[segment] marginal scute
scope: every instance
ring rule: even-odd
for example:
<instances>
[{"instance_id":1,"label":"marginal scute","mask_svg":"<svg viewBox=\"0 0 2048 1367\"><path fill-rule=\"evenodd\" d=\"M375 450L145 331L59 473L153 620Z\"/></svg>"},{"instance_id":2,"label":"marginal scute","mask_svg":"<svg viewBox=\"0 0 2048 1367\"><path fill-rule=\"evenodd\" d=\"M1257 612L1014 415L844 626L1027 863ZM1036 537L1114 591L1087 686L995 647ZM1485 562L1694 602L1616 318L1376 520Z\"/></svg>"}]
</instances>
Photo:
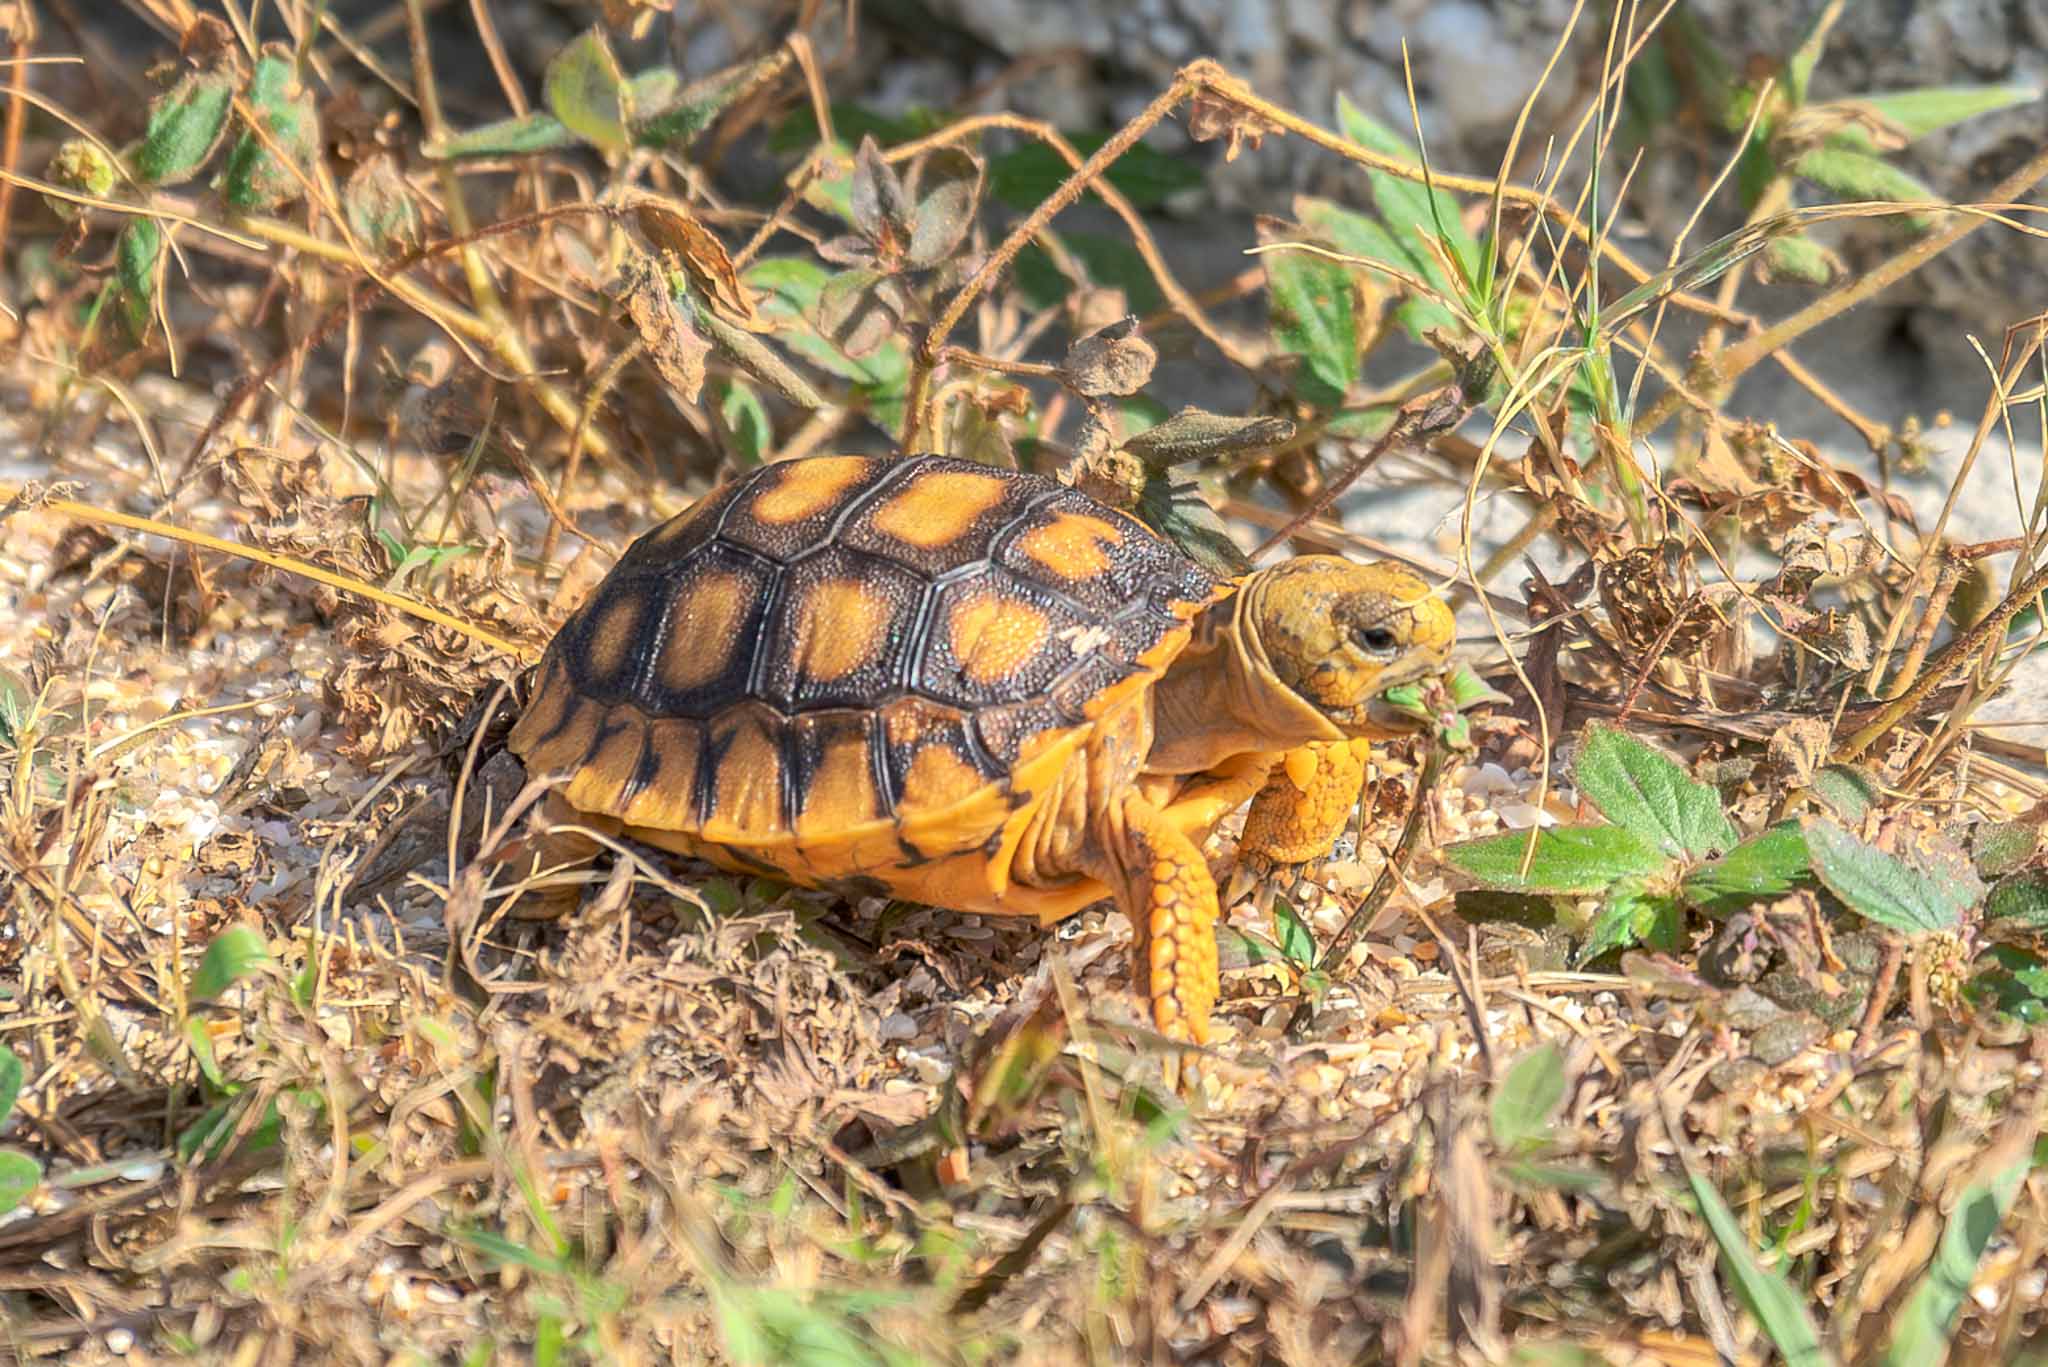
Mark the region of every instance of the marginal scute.
<instances>
[{"instance_id":1,"label":"marginal scute","mask_svg":"<svg viewBox=\"0 0 2048 1367\"><path fill-rule=\"evenodd\" d=\"M571 804L582 810L617 815L627 803L640 768L647 730L646 723L629 709L615 708L603 719L589 757L563 792Z\"/></svg>"},{"instance_id":2,"label":"marginal scute","mask_svg":"<svg viewBox=\"0 0 2048 1367\"><path fill-rule=\"evenodd\" d=\"M627 823L638 826L674 830L686 829L695 817L697 784L705 729L700 723L678 719L661 719L648 724L637 789L617 814Z\"/></svg>"},{"instance_id":3,"label":"marginal scute","mask_svg":"<svg viewBox=\"0 0 2048 1367\"><path fill-rule=\"evenodd\" d=\"M713 802L703 821L702 833L709 839L728 845L747 846L770 843L786 831L785 802L787 779L781 721L772 710L757 704L745 704L728 709L713 721L710 730L711 751L714 757Z\"/></svg>"},{"instance_id":4,"label":"marginal scute","mask_svg":"<svg viewBox=\"0 0 2048 1367\"><path fill-rule=\"evenodd\" d=\"M799 764L796 833L799 842L813 841L888 815L875 780L875 761L866 713L834 712L801 717L791 725Z\"/></svg>"}]
</instances>

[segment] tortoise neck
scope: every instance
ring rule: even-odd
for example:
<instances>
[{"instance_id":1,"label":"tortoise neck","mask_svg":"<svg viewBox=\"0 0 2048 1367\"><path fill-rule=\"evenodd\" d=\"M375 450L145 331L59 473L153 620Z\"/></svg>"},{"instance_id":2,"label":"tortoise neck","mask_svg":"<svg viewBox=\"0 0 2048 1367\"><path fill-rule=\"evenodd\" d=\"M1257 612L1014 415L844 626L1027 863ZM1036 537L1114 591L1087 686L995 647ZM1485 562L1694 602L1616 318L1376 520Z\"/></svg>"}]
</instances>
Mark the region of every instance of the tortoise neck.
<instances>
[{"instance_id":1,"label":"tortoise neck","mask_svg":"<svg viewBox=\"0 0 2048 1367\"><path fill-rule=\"evenodd\" d=\"M1239 591L1211 606L1195 619L1190 643L1173 662L1154 690L1154 743L1146 769L1162 773L1199 773L1236 754L1287 750L1311 741L1340 741L1346 734L1281 680L1271 666L1252 622L1263 576L1255 573L1239 581Z\"/></svg>"}]
</instances>

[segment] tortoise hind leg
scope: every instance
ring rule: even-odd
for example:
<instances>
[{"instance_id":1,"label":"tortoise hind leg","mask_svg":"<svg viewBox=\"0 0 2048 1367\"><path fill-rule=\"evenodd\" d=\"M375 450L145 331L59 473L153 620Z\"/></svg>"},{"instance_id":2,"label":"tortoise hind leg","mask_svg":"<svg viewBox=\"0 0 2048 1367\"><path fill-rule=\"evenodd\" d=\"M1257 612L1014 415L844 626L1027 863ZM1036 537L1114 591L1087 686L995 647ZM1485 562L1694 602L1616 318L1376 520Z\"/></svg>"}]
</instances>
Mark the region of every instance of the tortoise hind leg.
<instances>
[{"instance_id":1,"label":"tortoise hind leg","mask_svg":"<svg viewBox=\"0 0 2048 1367\"><path fill-rule=\"evenodd\" d=\"M1169 1038L1199 1044L1207 1042L1211 1011L1218 995L1218 958L1214 929L1217 913L1217 890L1199 848L1158 808L1134 791L1106 816L1102 841L1107 863L1104 880L1114 889L1134 928L1134 974L1138 987L1150 1000L1155 1025Z\"/></svg>"}]
</instances>

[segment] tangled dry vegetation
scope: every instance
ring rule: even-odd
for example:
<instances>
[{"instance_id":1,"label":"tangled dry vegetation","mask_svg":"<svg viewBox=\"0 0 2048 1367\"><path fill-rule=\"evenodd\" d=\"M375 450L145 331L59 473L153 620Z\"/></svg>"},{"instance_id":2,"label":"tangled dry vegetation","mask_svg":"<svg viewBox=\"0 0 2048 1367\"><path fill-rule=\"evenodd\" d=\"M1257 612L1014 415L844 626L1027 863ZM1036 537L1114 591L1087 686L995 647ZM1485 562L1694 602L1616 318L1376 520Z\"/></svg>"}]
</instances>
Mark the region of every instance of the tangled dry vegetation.
<instances>
[{"instance_id":1,"label":"tangled dry vegetation","mask_svg":"<svg viewBox=\"0 0 2048 1367\"><path fill-rule=\"evenodd\" d=\"M1028 1361L2010 1362L2043 1350L2048 1194L2038 1163L2048 986L2043 757L1970 725L2039 638L2044 526L2040 328L2007 336L1976 431L1930 435L1826 399L1874 458L1850 464L1725 403L1745 370L1797 366L1797 339L1973 231L2022 232L2047 152L1962 212L1922 203L1888 157L1900 141L2019 93L1809 102L1832 14L1776 70L1733 72L1661 10L1596 21L1573 123L1522 132L1501 185L1429 169L1408 137L1345 105L1332 132L1197 62L1130 127L1087 140L1009 115L876 114L836 90L861 31L834 5L790 7L774 38L711 70L672 69L648 30L714 31L663 0L607 0L539 74L514 70L504 0L388 6L360 23L322 5L127 0L149 53L128 58L64 4L11 0L5 100L0 737L0 1349L23 1361ZM1159 1089L1161 1043L1119 993L1126 926L1100 909L1052 933L739 881L629 847L560 925L506 920L506 867L535 797L500 744L522 668L633 535L753 461L897 444L1064 472L1222 568L1290 546L1374 553L1363 473L1433 490L1444 537L1399 546L1462 602L1474 671L1430 738L1388 748L1350 841L1300 885L1252 889L1233 911L1217 1046L1191 1097ZM1270 138L1305 138L1355 169L1356 196L1287 205L1234 277L1183 280L1163 202ZM1639 261L1606 232L1632 157L1700 154L1728 235ZM1900 462L1966 473L2004 447L2016 476L2013 536L1966 545L1887 482ZM1242 411L1171 416L1151 391L1190 364L1246 387ZM1827 234L1888 215L1886 266L1843 280ZM1746 285L1805 279L1810 302L1776 320L1744 308ZM1512 509L1521 530L1475 549L1477 508Z\"/></svg>"}]
</instances>

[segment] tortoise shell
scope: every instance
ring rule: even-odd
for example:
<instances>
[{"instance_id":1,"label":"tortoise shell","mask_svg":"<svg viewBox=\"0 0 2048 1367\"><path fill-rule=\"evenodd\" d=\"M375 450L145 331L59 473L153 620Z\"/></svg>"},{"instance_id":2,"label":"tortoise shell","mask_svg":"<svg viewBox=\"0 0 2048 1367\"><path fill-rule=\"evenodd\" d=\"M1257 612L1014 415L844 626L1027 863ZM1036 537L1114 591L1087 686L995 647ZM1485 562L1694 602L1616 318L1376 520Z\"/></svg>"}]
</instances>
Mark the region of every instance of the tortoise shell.
<instances>
[{"instance_id":1,"label":"tortoise shell","mask_svg":"<svg viewBox=\"0 0 2048 1367\"><path fill-rule=\"evenodd\" d=\"M1231 592L1136 520L1049 479L944 457L878 458L828 456L771 464L734 479L637 541L555 637L541 665L534 700L509 738L532 772L567 775L563 794L573 807L731 865L823 883L996 847L1011 816L1045 789L1100 715L1146 689L1187 642L1194 613Z\"/></svg>"}]
</instances>

